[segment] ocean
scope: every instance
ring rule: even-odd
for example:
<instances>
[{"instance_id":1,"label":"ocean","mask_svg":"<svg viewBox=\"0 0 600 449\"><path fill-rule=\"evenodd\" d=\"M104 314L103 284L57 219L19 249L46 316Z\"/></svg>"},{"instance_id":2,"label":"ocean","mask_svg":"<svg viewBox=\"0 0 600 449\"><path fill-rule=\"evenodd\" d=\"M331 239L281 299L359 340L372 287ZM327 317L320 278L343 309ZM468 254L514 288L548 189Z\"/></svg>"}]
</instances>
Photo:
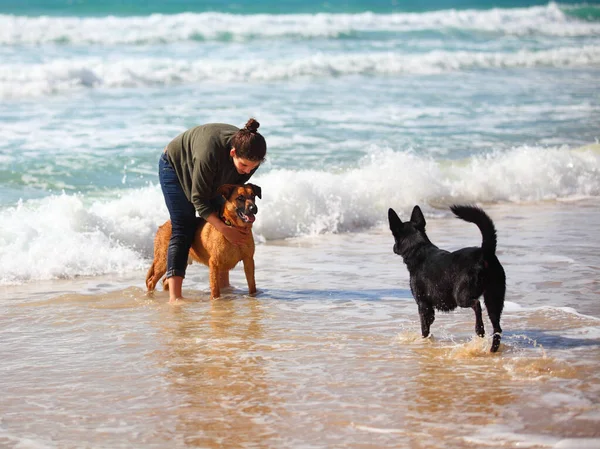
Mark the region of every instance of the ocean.
<instances>
[{"instance_id":1,"label":"ocean","mask_svg":"<svg viewBox=\"0 0 600 449\"><path fill-rule=\"evenodd\" d=\"M482 448L600 448L600 55L600 2L437 0L430 2L383 0L276 1L0 0L0 447L13 448ZM189 303L171 307L163 290L147 296L144 285L156 230L168 217L157 176L159 153L178 133L198 124L220 122L243 126L250 116L257 119L268 146L267 159L251 180L263 189L255 226L257 297L249 297L241 265L231 273L232 286L219 301L210 301L206 266L190 265L183 288ZM501 350L489 354L491 325L484 309L485 338L475 337L472 310L438 313L429 339L420 338L419 318L402 259L394 254L386 213L391 206L405 220L416 203L424 210L429 238L441 248L453 250L482 243L477 227L452 217L450 204L478 204L494 219L498 234L498 256L508 275Z\"/></svg>"}]
</instances>

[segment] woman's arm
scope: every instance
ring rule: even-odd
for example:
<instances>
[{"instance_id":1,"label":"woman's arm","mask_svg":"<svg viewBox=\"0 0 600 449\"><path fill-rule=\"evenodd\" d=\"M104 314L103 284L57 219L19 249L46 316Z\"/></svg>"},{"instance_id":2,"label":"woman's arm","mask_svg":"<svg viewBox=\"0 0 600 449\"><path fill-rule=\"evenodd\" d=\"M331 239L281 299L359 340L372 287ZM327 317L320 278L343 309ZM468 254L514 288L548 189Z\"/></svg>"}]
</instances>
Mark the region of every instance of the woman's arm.
<instances>
[{"instance_id":1,"label":"woman's arm","mask_svg":"<svg viewBox=\"0 0 600 449\"><path fill-rule=\"evenodd\" d=\"M220 218L217 213L213 212L205 219L209 223L225 236L226 239L233 244L238 245L243 244L247 236L251 231L247 229L239 228L226 225Z\"/></svg>"}]
</instances>

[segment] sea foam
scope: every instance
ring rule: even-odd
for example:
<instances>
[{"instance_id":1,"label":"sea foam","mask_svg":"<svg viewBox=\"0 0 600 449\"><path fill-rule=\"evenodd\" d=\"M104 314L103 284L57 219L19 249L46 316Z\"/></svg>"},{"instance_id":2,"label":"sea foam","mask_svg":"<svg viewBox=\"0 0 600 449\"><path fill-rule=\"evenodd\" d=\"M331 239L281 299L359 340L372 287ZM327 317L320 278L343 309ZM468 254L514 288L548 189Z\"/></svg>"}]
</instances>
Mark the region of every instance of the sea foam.
<instances>
[{"instance_id":1,"label":"sea foam","mask_svg":"<svg viewBox=\"0 0 600 449\"><path fill-rule=\"evenodd\" d=\"M600 45L584 45L575 47L563 47L546 50L521 50L517 52L493 52L433 50L420 54L394 52L338 54L317 53L313 55L293 58L288 57L250 58L232 63L228 60L211 57L191 60L156 57L81 57L58 59L37 64L9 63L0 64L0 98L15 98L66 93L96 88L110 89L155 87L190 84L205 82L266 82L333 78L347 76L393 76L418 74L423 75L444 73L464 70L550 67L563 68L595 67L600 64Z\"/></svg>"},{"instance_id":2,"label":"sea foam","mask_svg":"<svg viewBox=\"0 0 600 449\"><path fill-rule=\"evenodd\" d=\"M450 10L420 13L373 14L368 12L355 14L261 14L245 15L242 21L237 14L213 13L186 13L171 15L154 14L147 16L123 17L32 17L0 15L0 45L21 45L53 43L57 44L140 45L187 41L243 41L263 39L361 38L361 32L407 32L423 30L476 30L494 33L522 36L540 35L572 37L579 36L600 36L600 24L578 20L568 17L554 2L544 6L525 8L478 10Z\"/></svg>"},{"instance_id":3,"label":"sea foam","mask_svg":"<svg viewBox=\"0 0 600 449\"><path fill-rule=\"evenodd\" d=\"M559 147L549 148L523 146L504 153L492 153L458 161L441 161L407 151L399 152L382 149L364 158L356 167L337 172L275 169L255 176L251 181L262 187L263 197L258 201L259 213L253 230L258 242L319 234L363 231L385 222L388 207L392 207L406 216L415 204L420 204L430 218L449 216L447 205L455 203L519 203L600 196L600 154L594 146L582 150ZM151 257L153 237L157 227L169 218L159 185L149 186L117 192L112 197L106 193L97 198L63 194L22 202L0 211L0 285L26 281L118 272L144 268Z\"/></svg>"}]
</instances>

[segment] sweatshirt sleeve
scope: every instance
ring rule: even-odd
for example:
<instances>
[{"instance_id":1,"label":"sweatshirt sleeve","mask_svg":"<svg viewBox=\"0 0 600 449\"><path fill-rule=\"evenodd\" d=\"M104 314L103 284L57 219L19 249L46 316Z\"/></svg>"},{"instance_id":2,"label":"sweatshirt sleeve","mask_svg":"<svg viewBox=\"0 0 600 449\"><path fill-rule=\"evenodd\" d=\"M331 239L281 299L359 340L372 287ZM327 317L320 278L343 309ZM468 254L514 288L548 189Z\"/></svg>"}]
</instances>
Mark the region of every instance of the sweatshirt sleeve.
<instances>
[{"instance_id":1,"label":"sweatshirt sleeve","mask_svg":"<svg viewBox=\"0 0 600 449\"><path fill-rule=\"evenodd\" d=\"M214 211L211 205L212 188L218 168L219 170L217 161L210 157L212 152L205 152L203 158L195 162L192 177L191 201L199 215L205 219Z\"/></svg>"}]
</instances>

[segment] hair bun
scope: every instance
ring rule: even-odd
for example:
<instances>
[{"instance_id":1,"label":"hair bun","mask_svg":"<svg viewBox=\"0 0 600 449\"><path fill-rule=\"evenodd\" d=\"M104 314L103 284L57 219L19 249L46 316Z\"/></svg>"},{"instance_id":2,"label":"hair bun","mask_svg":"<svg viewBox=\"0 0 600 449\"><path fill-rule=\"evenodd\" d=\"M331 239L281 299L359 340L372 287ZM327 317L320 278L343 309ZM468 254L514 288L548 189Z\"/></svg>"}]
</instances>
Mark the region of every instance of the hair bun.
<instances>
[{"instance_id":1,"label":"hair bun","mask_svg":"<svg viewBox=\"0 0 600 449\"><path fill-rule=\"evenodd\" d=\"M253 133L256 133L260 125L258 121L253 118L250 118L247 122L245 126L245 129Z\"/></svg>"}]
</instances>

